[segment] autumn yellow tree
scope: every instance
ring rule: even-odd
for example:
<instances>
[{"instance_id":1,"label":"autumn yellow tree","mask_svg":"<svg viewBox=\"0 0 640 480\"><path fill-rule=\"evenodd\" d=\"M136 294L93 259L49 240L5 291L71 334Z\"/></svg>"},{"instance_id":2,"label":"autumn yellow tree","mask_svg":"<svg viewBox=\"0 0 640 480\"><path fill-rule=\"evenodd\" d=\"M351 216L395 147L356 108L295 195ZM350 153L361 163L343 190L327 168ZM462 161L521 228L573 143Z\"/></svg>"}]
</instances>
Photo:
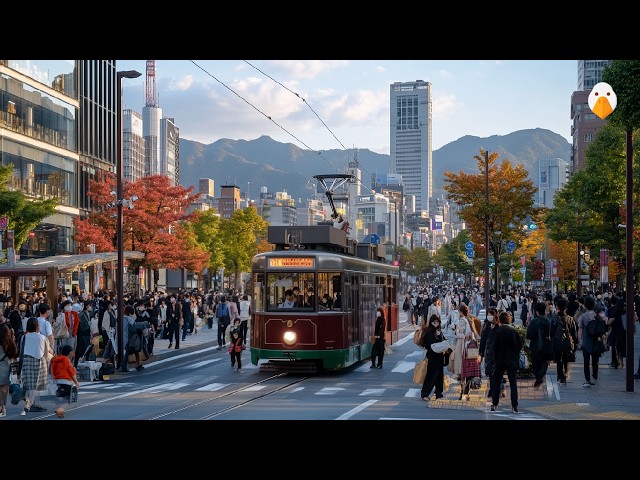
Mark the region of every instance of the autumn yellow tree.
<instances>
[{"instance_id":1,"label":"autumn yellow tree","mask_svg":"<svg viewBox=\"0 0 640 480\"><path fill-rule=\"evenodd\" d=\"M505 159L498 163L499 153L487 153L488 162L484 151L481 147L479 155L473 156L477 163L479 174L470 174L461 170L457 173L445 171L444 187L448 198L460 207L459 215L466 222L475 246L475 252L478 257L485 258L485 227L489 232L489 251L495 260L494 267L495 290L500 291L500 258L504 254L507 243L512 239L518 246L526 236L522 225L527 216L534 215L537 210L534 206L534 195L538 190L528 176L528 172L521 163L514 167L509 160ZM486 187L487 163L489 185L487 202Z\"/></svg>"}]
</instances>

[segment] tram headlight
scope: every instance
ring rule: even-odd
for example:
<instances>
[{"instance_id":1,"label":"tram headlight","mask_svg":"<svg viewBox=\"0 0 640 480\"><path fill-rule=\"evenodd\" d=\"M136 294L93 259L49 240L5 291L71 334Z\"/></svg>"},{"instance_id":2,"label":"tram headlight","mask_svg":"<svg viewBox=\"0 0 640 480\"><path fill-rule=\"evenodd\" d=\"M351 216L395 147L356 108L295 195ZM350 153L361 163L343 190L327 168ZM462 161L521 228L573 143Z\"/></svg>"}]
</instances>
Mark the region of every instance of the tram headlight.
<instances>
[{"instance_id":1,"label":"tram headlight","mask_svg":"<svg viewBox=\"0 0 640 480\"><path fill-rule=\"evenodd\" d=\"M285 344L290 346L295 344L297 340L297 334L293 331L289 330L285 332L283 336L283 340Z\"/></svg>"}]
</instances>

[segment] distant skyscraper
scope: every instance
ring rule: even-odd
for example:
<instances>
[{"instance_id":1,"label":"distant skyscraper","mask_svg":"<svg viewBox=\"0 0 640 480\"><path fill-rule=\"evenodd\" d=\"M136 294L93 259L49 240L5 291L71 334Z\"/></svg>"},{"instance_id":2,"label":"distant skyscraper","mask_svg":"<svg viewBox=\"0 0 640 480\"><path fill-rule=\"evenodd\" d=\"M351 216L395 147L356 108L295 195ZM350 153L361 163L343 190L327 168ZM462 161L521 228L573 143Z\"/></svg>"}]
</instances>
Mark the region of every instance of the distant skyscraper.
<instances>
[{"instance_id":1,"label":"distant skyscraper","mask_svg":"<svg viewBox=\"0 0 640 480\"><path fill-rule=\"evenodd\" d=\"M390 87L390 153L392 173L402 174L405 194L416 195L416 210L429 212L429 199L432 194L432 112L431 83L420 80L413 82L394 82Z\"/></svg>"},{"instance_id":2,"label":"distant skyscraper","mask_svg":"<svg viewBox=\"0 0 640 480\"><path fill-rule=\"evenodd\" d=\"M539 197L537 206L541 207L552 208L554 205L554 197L557 192L562 189L569 179L570 167L567 161L558 158L553 159L539 160L538 164L539 168L538 173L538 195Z\"/></svg>"},{"instance_id":3,"label":"distant skyscraper","mask_svg":"<svg viewBox=\"0 0 640 480\"><path fill-rule=\"evenodd\" d=\"M142 111L143 121L143 134L145 142L145 152L146 176L156 175L161 174L160 161L160 151L161 123L162 111L160 107L145 106Z\"/></svg>"},{"instance_id":4,"label":"distant skyscraper","mask_svg":"<svg viewBox=\"0 0 640 480\"><path fill-rule=\"evenodd\" d=\"M179 129L175 124L173 118L165 117L161 119L160 124L160 174L168 176L172 185L179 185Z\"/></svg>"},{"instance_id":5,"label":"distant skyscraper","mask_svg":"<svg viewBox=\"0 0 640 480\"><path fill-rule=\"evenodd\" d=\"M145 176L146 169L145 166L145 144L143 134L142 117L140 113L129 109L123 110L123 164L124 180L130 182L136 182Z\"/></svg>"},{"instance_id":6,"label":"distant skyscraper","mask_svg":"<svg viewBox=\"0 0 640 480\"><path fill-rule=\"evenodd\" d=\"M165 175L169 177L172 185L179 185L179 129L175 124L173 118L162 117L162 110L159 105L156 93L155 81L156 77L155 60L146 60L146 82L145 105L142 112L143 120L143 134L145 142L146 175Z\"/></svg>"},{"instance_id":7,"label":"distant skyscraper","mask_svg":"<svg viewBox=\"0 0 640 480\"><path fill-rule=\"evenodd\" d=\"M607 119L601 119L594 114L590 109L588 103L588 97L591 90L596 84L602 81L602 74L605 67L611 64L612 60L578 60L578 90L573 93L571 99L571 114L572 126L571 131L573 140L571 166L574 172L579 170L584 165L585 157L585 153L589 143L595 138L596 133L600 127L606 123Z\"/></svg>"},{"instance_id":8,"label":"distant skyscraper","mask_svg":"<svg viewBox=\"0 0 640 480\"><path fill-rule=\"evenodd\" d=\"M613 60L578 60L578 86L577 90L581 91L586 90L590 90L598 83L602 82L602 73L605 67L611 64Z\"/></svg>"}]
</instances>

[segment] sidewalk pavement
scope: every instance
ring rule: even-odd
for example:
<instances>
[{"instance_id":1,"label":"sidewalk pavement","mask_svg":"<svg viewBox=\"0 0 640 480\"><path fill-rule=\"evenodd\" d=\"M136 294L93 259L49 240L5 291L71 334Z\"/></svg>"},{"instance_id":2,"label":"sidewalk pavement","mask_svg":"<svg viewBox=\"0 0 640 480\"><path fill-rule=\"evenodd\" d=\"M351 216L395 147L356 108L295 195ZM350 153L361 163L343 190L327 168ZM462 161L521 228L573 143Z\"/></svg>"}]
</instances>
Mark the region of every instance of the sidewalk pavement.
<instances>
[{"instance_id":1,"label":"sidewalk pavement","mask_svg":"<svg viewBox=\"0 0 640 480\"><path fill-rule=\"evenodd\" d=\"M616 369L609 366L611 359L611 351L606 351L600 358L598 364L598 378L595 386L587 387L582 386L585 381L582 350L577 350L576 355L576 361L570 365L570 375L566 384L557 384L556 364L551 362L548 369L546 381L542 386L551 404L539 406L538 410L546 415L551 416L558 413L558 418L567 419L577 418L584 419L627 419L640 420L640 380L631 379L631 389L627 389L627 360L624 361L624 367ZM638 359L640 355L640 334L637 328L634 337L634 349L630 367L634 373L638 371Z\"/></svg>"}]
</instances>

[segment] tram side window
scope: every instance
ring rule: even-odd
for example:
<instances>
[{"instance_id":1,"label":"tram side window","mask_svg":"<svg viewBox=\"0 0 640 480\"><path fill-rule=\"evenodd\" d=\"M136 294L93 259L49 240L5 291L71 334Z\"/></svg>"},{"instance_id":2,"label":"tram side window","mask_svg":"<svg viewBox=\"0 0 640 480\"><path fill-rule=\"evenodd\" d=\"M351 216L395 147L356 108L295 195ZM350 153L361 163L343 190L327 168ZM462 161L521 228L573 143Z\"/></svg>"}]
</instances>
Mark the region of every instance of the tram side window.
<instances>
[{"instance_id":1,"label":"tram side window","mask_svg":"<svg viewBox=\"0 0 640 480\"><path fill-rule=\"evenodd\" d=\"M340 272L323 272L318 274L317 296L318 300L318 307L319 311L332 310L334 309L341 310L340 294L341 278Z\"/></svg>"}]
</instances>

